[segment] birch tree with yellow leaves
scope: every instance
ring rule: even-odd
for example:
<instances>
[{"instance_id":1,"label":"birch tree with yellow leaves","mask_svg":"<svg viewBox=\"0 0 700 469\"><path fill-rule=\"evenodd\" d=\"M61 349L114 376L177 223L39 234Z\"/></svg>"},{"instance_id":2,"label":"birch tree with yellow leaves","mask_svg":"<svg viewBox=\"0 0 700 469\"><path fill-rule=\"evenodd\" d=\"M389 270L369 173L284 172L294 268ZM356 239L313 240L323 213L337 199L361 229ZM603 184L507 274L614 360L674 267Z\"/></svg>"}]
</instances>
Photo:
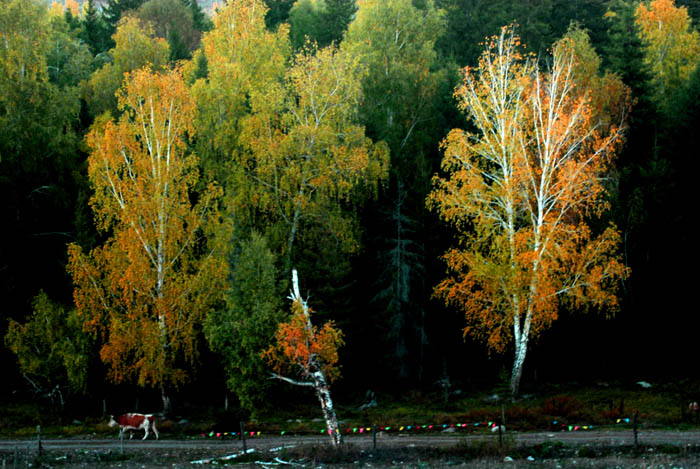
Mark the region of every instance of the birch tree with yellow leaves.
<instances>
[{"instance_id":1,"label":"birch tree with yellow leaves","mask_svg":"<svg viewBox=\"0 0 700 469\"><path fill-rule=\"evenodd\" d=\"M641 2L637 8L635 14L638 33L645 49L644 63L652 74L651 82L655 90L655 96L661 108L665 108L670 94L676 88L685 84L700 62L700 34L691 26L691 20L686 7L676 7L674 0L653 0L648 4Z\"/></svg>"},{"instance_id":2,"label":"birch tree with yellow leaves","mask_svg":"<svg viewBox=\"0 0 700 469\"><path fill-rule=\"evenodd\" d=\"M167 389L184 382L197 356L197 337L204 315L220 297L224 287L227 267L215 237L218 226L217 200L222 191L213 184L200 183L196 156L186 152L185 137L193 133L194 103L178 70L159 73L143 68L127 75L118 96L119 108L122 112L118 120L95 125L86 139L90 149L88 173L94 192L91 202L97 228L110 237L103 245L86 254L75 243L69 246L69 270L73 277L75 303L87 330L97 334L102 341L100 356L109 369L109 376L113 382L136 381L138 385L160 388L165 413L171 410Z\"/></svg>"}]
</instances>

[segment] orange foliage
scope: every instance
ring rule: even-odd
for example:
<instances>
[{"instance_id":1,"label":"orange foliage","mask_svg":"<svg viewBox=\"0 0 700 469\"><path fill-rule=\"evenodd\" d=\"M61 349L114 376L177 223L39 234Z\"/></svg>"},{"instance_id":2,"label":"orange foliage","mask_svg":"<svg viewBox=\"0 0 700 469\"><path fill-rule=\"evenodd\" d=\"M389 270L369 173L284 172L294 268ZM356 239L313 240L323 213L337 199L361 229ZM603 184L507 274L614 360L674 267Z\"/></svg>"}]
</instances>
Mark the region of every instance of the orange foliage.
<instances>
[{"instance_id":1,"label":"orange foliage","mask_svg":"<svg viewBox=\"0 0 700 469\"><path fill-rule=\"evenodd\" d=\"M594 307L613 313L617 307L616 285L629 274L618 255L619 233L613 225L596 237L586 221L607 209L601 177L611 171L615 151L622 142L622 125L630 105L629 92L615 76L598 77L597 63L581 63L576 60L593 60L581 38L572 37L555 44L549 69L542 73L530 57L518 51L521 43L511 28L504 28L499 36L489 39L477 67L463 69L464 80L455 93L462 111L469 116L478 131L474 135L455 128L442 143L445 154L442 165L448 177L436 177L427 204L438 211L442 219L457 227L460 245L443 256L452 274L436 287L435 294L465 312L468 325L464 332L484 340L493 351L502 352L514 338L516 352L555 321L563 301L575 308ZM576 75L586 69L589 76Z\"/></svg>"},{"instance_id":2,"label":"orange foliage","mask_svg":"<svg viewBox=\"0 0 700 469\"><path fill-rule=\"evenodd\" d=\"M62 16L64 12L64 8L63 4L59 1L52 1L51 4L50 9L49 11L52 16Z\"/></svg>"},{"instance_id":3,"label":"orange foliage","mask_svg":"<svg viewBox=\"0 0 700 469\"><path fill-rule=\"evenodd\" d=\"M68 11L70 11L72 15L75 18L79 18L80 8L76 0L66 0L65 5Z\"/></svg>"},{"instance_id":4,"label":"orange foliage","mask_svg":"<svg viewBox=\"0 0 700 469\"><path fill-rule=\"evenodd\" d=\"M276 343L262 354L277 373L282 373L290 368L299 373L302 378L306 378L315 371L321 371L330 383L341 375L338 363L338 348L344 344L341 331L337 329L332 321L326 322L321 329L311 324L310 319L305 312L300 300L296 300L292 308L292 316L289 321L279 325L276 337ZM308 308L308 313L314 312Z\"/></svg>"}]
</instances>

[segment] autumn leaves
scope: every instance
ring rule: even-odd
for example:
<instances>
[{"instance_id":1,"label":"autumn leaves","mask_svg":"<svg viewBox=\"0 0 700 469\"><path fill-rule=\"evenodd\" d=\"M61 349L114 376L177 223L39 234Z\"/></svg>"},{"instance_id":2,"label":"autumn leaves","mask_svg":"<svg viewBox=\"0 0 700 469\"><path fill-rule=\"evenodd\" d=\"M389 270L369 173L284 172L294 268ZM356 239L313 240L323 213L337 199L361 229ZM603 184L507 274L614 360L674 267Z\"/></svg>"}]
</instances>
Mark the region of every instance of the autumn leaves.
<instances>
[{"instance_id":1,"label":"autumn leaves","mask_svg":"<svg viewBox=\"0 0 700 469\"><path fill-rule=\"evenodd\" d=\"M116 382L133 379L143 386L160 387L167 402L165 387L179 384L187 377L185 363L192 363L197 356L196 337L205 313L218 299L225 282L227 266L215 236L219 219L217 201L222 194L217 185L200 183L197 157L187 152L186 139L197 135L193 125L195 105L178 69L157 73L146 69L140 69L126 75L124 85L117 94L121 115L93 128L86 139L91 149L88 172L94 192L91 202L98 228L108 236L108 241L87 255L74 243L69 248L69 268L75 283L74 298L87 328L105 338L99 355L110 368L110 376Z\"/></svg>"},{"instance_id":2,"label":"autumn leaves","mask_svg":"<svg viewBox=\"0 0 700 469\"><path fill-rule=\"evenodd\" d=\"M272 32L265 27L265 7L259 0L231 1L216 12L213 30L205 34L193 60L170 70L151 59L143 69L142 57L120 56L93 77L94 107L114 112L97 119L88 136L90 181L94 190L91 205L106 242L88 254L73 244L70 249L70 268L75 285L75 301L88 329L103 337L101 356L115 382L130 379L161 388L165 405L166 387L181 384L197 354L197 338L207 315L221 306L227 279L233 229L245 227L247 235L263 233L260 252L270 246L286 277L291 271L301 238L330 237L343 255L358 251L360 243L354 209L375 195L389 174L389 145L369 139L360 119L368 73L388 72L389 54L374 56L361 32L350 27L350 46L321 48L309 44L293 58L286 25ZM469 327L495 350L504 351L513 337L516 355L511 388L516 395L529 339L555 321L562 302L615 309L615 283L628 274L616 255L619 234L612 226L599 235L587 222L606 207L604 177L609 173L629 106L627 91L615 76L602 75L585 35L576 30L555 45L545 68L524 52L513 29L505 28L487 44L476 69L464 69L464 80L455 92L460 109L473 122L473 133L453 129L443 142L445 177L437 177L427 203L458 231L460 245L444 255L452 275L439 284L437 294L466 313ZM307 307L297 295L291 321L283 322L267 355L278 373L287 364L307 377L319 372L324 383L337 375L337 349L342 343L341 334L329 324L319 330L311 324ZM414 67L404 71L416 93L381 97L368 104L364 111L405 159L412 157L406 144L437 86L428 75L435 54L418 48ZM115 70L122 81L116 110L110 99L98 99L99 83L113 84ZM117 48L129 37L153 43L128 20L116 32ZM443 16L432 10L431 29L440 28ZM276 302L264 311L266 325L276 313ZM399 42L386 49L398 57L404 46ZM393 124L400 116L405 132ZM156 46L153 57L165 57Z\"/></svg>"},{"instance_id":3,"label":"autumn leaves","mask_svg":"<svg viewBox=\"0 0 700 469\"><path fill-rule=\"evenodd\" d=\"M617 304L615 293L617 282L628 274L617 254L619 234L613 225L596 237L587 220L600 215L606 205L604 181L622 137L624 112L616 116L602 115L628 105L625 91L614 96L617 102L607 108L595 108L596 97L605 91L583 83L584 78L577 75L578 55L587 45L575 31L554 45L546 70L542 72L532 56L525 54L512 27L504 27L499 35L489 41L476 69L464 69L464 80L455 93L460 107L477 129L473 134L454 129L443 142L445 178L436 177L428 202L444 220L457 228L461 245L447 252L444 258L453 274L436 288L436 293L465 313L469 325L465 332L480 336L493 349L500 352L513 340L515 356L510 386L513 396L517 396L529 339L548 327L557 317L561 302L570 301L580 307L590 303L613 311Z\"/></svg>"}]
</instances>

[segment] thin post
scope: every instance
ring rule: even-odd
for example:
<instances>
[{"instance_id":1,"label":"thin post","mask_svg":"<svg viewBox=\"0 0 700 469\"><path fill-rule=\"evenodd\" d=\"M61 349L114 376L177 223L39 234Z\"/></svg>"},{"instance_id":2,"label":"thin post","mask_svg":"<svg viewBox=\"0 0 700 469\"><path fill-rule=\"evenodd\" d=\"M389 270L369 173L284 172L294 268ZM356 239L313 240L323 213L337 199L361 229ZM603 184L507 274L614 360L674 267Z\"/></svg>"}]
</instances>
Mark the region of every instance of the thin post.
<instances>
[{"instance_id":1,"label":"thin post","mask_svg":"<svg viewBox=\"0 0 700 469\"><path fill-rule=\"evenodd\" d=\"M245 453L247 453L247 444L245 435L244 430L244 422L241 421L240 424L240 434L242 439L243 451Z\"/></svg>"},{"instance_id":2,"label":"thin post","mask_svg":"<svg viewBox=\"0 0 700 469\"><path fill-rule=\"evenodd\" d=\"M14 459L13 466L14 464L14 469L18 469L19 465L19 451L17 446L14 446Z\"/></svg>"},{"instance_id":3,"label":"thin post","mask_svg":"<svg viewBox=\"0 0 700 469\"><path fill-rule=\"evenodd\" d=\"M372 428L373 434L373 451L376 450L377 431L377 425L375 424L374 423Z\"/></svg>"},{"instance_id":4,"label":"thin post","mask_svg":"<svg viewBox=\"0 0 700 469\"><path fill-rule=\"evenodd\" d=\"M41 429L40 425L37 425L37 446L38 456L41 457L42 455L41 433Z\"/></svg>"},{"instance_id":5,"label":"thin post","mask_svg":"<svg viewBox=\"0 0 700 469\"><path fill-rule=\"evenodd\" d=\"M638 411L635 410L634 414L633 415L633 426L634 442L635 448L638 448Z\"/></svg>"},{"instance_id":6,"label":"thin post","mask_svg":"<svg viewBox=\"0 0 700 469\"><path fill-rule=\"evenodd\" d=\"M499 445L502 449L503 443L503 430L505 427L505 420L504 405L502 405L501 408L501 421L499 425L498 424L499 441Z\"/></svg>"},{"instance_id":7,"label":"thin post","mask_svg":"<svg viewBox=\"0 0 700 469\"><path fill-rule=\"evenodd\" d=\"M120 454L123 455L124 455L124 431L120 431Z\"/></svg>"}]
</instances>

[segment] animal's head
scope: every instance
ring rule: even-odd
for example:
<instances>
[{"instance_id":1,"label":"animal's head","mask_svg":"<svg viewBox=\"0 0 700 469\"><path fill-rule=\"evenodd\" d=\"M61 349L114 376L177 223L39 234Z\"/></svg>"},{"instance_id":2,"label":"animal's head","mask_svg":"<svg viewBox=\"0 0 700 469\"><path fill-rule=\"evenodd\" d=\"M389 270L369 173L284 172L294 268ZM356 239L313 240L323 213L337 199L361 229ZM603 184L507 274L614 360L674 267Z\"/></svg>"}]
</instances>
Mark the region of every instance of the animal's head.
<instances>
[{"instance_id":1,"label":"animal's head","mask_svg":"<svg viewBox=\"0 0 700 469\"><path fill-rule=\"evenodd\" d=\"M114 418L114 416L112 415L110 415L110 420L108 424L110 427L114 427L118 425L118 424Z\"/></svg>"}]
</instances>

